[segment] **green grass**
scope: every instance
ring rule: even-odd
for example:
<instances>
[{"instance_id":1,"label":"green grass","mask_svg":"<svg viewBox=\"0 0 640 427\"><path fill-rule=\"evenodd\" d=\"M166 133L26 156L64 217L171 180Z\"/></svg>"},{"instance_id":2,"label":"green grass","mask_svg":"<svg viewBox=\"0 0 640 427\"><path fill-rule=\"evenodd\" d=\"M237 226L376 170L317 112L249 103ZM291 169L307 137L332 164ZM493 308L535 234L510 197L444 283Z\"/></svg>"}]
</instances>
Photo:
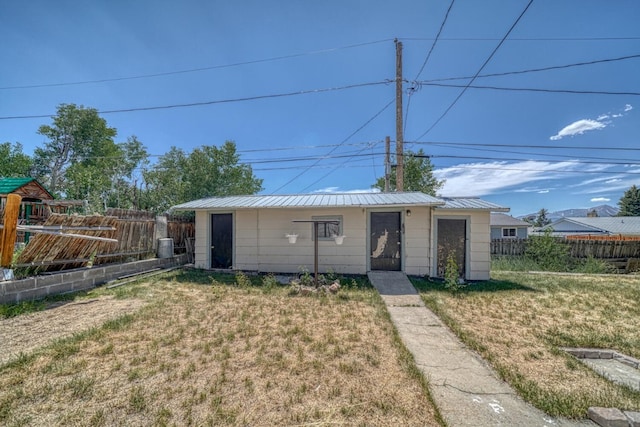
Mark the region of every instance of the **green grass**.
<instances>
[{"instance_id":1,"label":"green grass","mask_svg":"<svg viewBox=\"0 0 640 427\"><path fill-rule=\"evenodd\" d=\"M587 347L611 349L640 359L640 336L637 332L640 324L640 277L617 275L613 276L540 274L494 271L492 280L467 286L455 294L449 293L441 282L413 279L424 301L460 338L466 345L480 354L493 366L500 376L511 384L523 398L551 415L573 418L585 418L588 406L613 407L636 411L640 409L640 393L612 383L598 375L559 348L564 347Z\"/></svg>"}]
</instances>

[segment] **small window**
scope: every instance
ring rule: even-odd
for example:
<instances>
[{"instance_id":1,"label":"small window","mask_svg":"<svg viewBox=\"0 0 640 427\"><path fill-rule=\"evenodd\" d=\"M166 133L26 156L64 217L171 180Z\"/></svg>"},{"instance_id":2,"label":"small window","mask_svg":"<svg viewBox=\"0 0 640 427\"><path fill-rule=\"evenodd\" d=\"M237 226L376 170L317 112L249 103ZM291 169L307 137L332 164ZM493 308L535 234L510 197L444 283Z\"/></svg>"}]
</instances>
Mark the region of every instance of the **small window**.
<instances>
[{"instance_id":1,"label":"small window","mask_svg":"<svg viewBox=\"0 0 640 427\"><path fill-rule=\"evenodd\" d=\"M343 224L342 216L312 216L312 220L316 221L327 221L325 222L318 222L318 237L320 241L325 240L332 240L336 236L343 236L342 222ZM315 237L312 232L312 238L315 239ZM313 227L312 230L313 233Z\"/></svg>"},{"instance_id":2,"label":"small window","mask_svg":"<svg viewBox=\"0 0 640 427\"><path fill-rule=\"evenodd\" d=\"M503 228L502 231L502 237L505 238L515 238L517 235L516 228Z\"/></svg>"}]
</instances>

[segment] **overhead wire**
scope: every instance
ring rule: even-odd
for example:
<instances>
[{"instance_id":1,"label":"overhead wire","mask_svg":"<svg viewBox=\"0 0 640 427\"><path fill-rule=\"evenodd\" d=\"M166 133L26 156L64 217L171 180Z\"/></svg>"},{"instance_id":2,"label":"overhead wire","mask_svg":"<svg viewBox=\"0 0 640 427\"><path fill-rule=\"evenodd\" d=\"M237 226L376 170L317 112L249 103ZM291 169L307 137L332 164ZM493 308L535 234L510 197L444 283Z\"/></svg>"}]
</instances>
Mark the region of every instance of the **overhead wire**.
<instances>
[{"instance_id":1,"label":"overhead wire","mask_svg":"<svg viewBox=\"0 0 640 427\"><path fill-rule=\"evenodd\" d=\"M471 85L475 79L482 71L491 60L496 53L503 44L509 35L517 25L530 7L534 0L529 0L526 6L494 49L475 74L473 78L469 81L467 86ZM463 95L466 92L467 88L465 87L445 110L439 118L424 132L417 138L418 140L430 132L448 113Z\"/></svg>"},{"instance_id":2,"label":"overhead wire","mask_svg":"<svg viewBox=\"0 0 640 427\"><path fill-rule=\"evenodd\" d=\"M418 80L431 56L434 49L447 21L452 8L456 0L451 0L447 10L435 38L419 70L414 79L414 82ZM408 119L410 109L411 101L411 96L416 89L413 88L408 91L408 97L406 111L405 113L403 135L406 131L406 127Z\"/></svg>"},{"instance_id":3,"label":"overhead wire","mask_svg":"<svg viewBox=\"0 0 640 427\"><path fill-rule=\"evenodd\" d=\"M203 67L181 70L122 77L87 80L83 81L54 83L8 86L0 87L0 90L21 89L39 88L46 87L67 86L80 85L120 81L129 80L151 78L166 76L199 72L211 70L228 68L282 60L311 55L331 52L365 46L386 42L394 39L384 39L332 48L323 49L295 54L284 55L268 58L244 61L235 63Z\"/></svg>"},{"instance_id":4,"label":"overhead wire","mask_svg":"<svg viewBox=\"0 0 640 427\"><path fill-rule=\"evenodd\" d=\"M610 58L579 62L554 66L551 66L521 70L502 72L496 73L480 74L475 78L499 77L500 76L515 75L529 73L563 69L582 66L621 61L640 58L640 54L633 54L620 57ZM462 77L453 77L433 79L425 80L419 83L423 84L446 81L457 80L465 80L472 79L474 76L464 76ZM418 80L417 78L413 80Z\"/></svg>"},{"instance_id":5,"label":"overhead wire","mask_svg":"<svg viewBox=\"0 0 640 427\"><path fill-rule=\"evenodd\" d=\"M108 114L141 111L159 110L201 106L248 101L264 99L287 97L315 93L320 93L344 90L369 86L384 85L391 83L391 80L354 84L336 87L297 91L284 93L235 98L198 102L157 106L139 107L122 109L104 110L96 111L100 114ZM30 119L37 118L46 118L53 117L53 114L47 114L43 115L29 115L7 116L0 116L0 120Z\"/></svg>"},{"instance_id":6,"label":"overhead wire","mask_svg":"<svg viewBox=\"0 0 640 427\"><path fill-rule=\"evenodd\" d=\"M342 141L336 147L331 150L328 154L332 153L349 140L355 135L363 129L370 123L374 120L388 108L395 100L394 96L387 104L353 132ZM280 190L290 184L305 173L305 170L299 174L295 176L275 190L274 193ZM312 184L313 185L323 179L336 169L323 176ZM319 159L315 164L319 163L320 161Z\"/></svg>"},{"instance_id":7,"label":"overhead wire","mask_svg":"<svg viewBox=\"0 0 640 427\"><path fill-rule=\"evenodd\" d=\"M608 91L584 90L562 89L531 88L517 87L507 87L483 85L463 84L428 83L420 82L426 86L442 87L459 88L463 88L465 92L468 89L479 89L503 91L535 92L546 93L557 93L578 94L601 95L611 95L634 96L640 95L640 92L628 91ZM429 130L421 135L418 139L426 135L426 133L434 127L432 126Z\"/></svg>"}]
</instances>

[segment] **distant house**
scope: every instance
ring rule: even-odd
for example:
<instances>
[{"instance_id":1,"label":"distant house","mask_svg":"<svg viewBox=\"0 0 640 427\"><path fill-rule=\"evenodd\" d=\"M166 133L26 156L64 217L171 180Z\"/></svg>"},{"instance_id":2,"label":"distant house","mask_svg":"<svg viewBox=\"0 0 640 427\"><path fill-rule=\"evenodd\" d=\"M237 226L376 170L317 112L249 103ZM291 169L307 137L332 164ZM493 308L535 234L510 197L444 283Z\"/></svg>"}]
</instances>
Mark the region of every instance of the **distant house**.
<instances>
[{"instance_id":1,"label":"distant house","mask_svg":"<svg viewBox=\"0 0 640 427\"><path fill-rule=\"evenodd\" d=\"M488 280L490 271L490 237L489 216L492 211L507 212L506 208L475 198L439 198L416 192L401 193L315 194L213 197L173 206L174 210L195 211L196 224L195 267L207 269L226 269L278 273L299 273L302 268L313 271L314 263L314 245L317 249L320 272L332 271L342 274L363 274L373 270L396 270L411 275L443 276L448 256L454 255L462 277L469 280ZM319 226L317 242L314 227L314 220Z\"/></svg>"},{"instance_id":2,"label":"distant house","mask_svg":"<svg viewBox=\"0 0 640 427\"><path fill-rule=\"evenodd\" d=\"M531 227L529 223L518 219L503 213L491 213L490 219L491 233L491 239L524 239L528 237L528 228Z\"/></svg>"},{"instance_id":3,"label":"distant house","mask_svg":"<svg viewBox=\"0 0 640 427\"><path fill-rule=\"evenodd\" d=\"M544 233L546 229L551 231L552 235L565 237L570 236L640 236L640 217L567 217L558 220L541 229L538 233Z\"/></svg>"},{"instance_id":4,"label":"distant house","mask_svg":"<svg viewBox=\"0 0 640 427\"><path fill-rule=\"evenodd\" d=\"M43 203L45 201L54 199L53 195L46 190L38 181L33 178L0 178L0 212L4 212L5 205L9 194L16 194L22 197L21 208L19 215L19 220L26 221L33 217L41 217L45 215L44 211L45 207Z\"/></svg>"},{"instance_id":5,"label":"distant house","mask_svg":"<svg viewBox=\"0 0 640 427\"><path fill-rule=\"evenodd\" d=\"M24 178L0 178L0 216L2 216L7 200L8 194L16 194L21 196L21 206L19 214L19 221L24 224L36 224L41 222L48 218L51 213L61 213L66 214L83 207L84 202L76 200L54 200L54 196L41 184L34 178L26 177Z\"/></svg>"}]
</instances>

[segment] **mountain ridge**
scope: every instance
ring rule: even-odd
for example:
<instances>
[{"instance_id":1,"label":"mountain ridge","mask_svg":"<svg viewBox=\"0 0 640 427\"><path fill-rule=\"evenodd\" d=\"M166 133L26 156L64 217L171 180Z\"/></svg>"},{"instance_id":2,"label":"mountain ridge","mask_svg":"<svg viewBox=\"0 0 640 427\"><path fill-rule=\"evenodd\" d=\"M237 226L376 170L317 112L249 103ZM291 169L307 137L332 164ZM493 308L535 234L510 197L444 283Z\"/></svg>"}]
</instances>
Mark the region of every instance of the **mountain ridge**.
<instances>
[{"instance_id":1,"label":"mountain ridge","mask_svg":"<svg viewBox=\"0 0 640 427\"><path fill-rule=\"evenodd\" d=\"M565 217L587 217L589 212L594 211L596 212L598 217L609 217L616 216L619 211L618 208L606 204L593 207L594 208L579 208L569 209L547 213L547 218L552 221L552 222ZM524 219L529 218L534 219L538 216L538 212L517 217L524 220Z\"/></svg>"}]
</instances>

